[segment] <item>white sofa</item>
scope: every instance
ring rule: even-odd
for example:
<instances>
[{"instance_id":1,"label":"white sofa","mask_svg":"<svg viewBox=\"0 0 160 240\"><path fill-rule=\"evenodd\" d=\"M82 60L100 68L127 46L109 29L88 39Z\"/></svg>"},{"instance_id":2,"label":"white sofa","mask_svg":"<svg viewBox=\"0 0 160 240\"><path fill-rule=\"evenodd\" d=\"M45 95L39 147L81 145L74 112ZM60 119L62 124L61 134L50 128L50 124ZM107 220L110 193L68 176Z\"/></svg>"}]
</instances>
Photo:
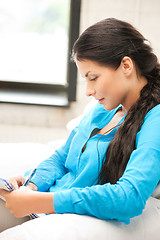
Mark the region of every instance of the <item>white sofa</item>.
<instances>
[{"instance_id":1,"label":"white sofa","mask_svg":"<svg viewBox=\"0 0 160 240\"><path fill-rule=\"evenodd\" d=\"M157 199L151 197L143 214L132 219L129 225L115 221L103 221L94 217L82 216L74 214L65 214L51 215L34 220L34 226L31 221L27 222L18 227L12 228L0 234L0 240L45 240L43 239L50 240L54 239L57 240L97 240L98 238L101 240L160 240L160 204ZM32 143L0 143L0 177L4 177L8 178L15 175L23 174L26 170L34 168L40 162L53 154L54 150L62 145L66 141L62 139L61 141L56 141L48 144ZM76 126L85 113L85 111L83 114L69 123L67 127L71 130L75 126ZM159 185L153 194L160 197L160 186Z\"/></svg>"},{"instance_id":2,"label":"white sofa","mask_svg":"<svg viewBox=\"0 0 160 240\"><path fill-rule=\"evenodd\" d=\"M142 216L136 217L132 219L129 225L115 221L103 221L94 217L82 216L74 214L65 214L51 215L34 220L34 226L31 221L27 222L17 227L7 230L0 234L0 240L53 240L51 239L60 240L97 240L98 238L102 240L160 240L160 203L159 206L159 214L157 214L154 203L155 199L151 198ZM55 148L59 147L64 141L64 140L50 144L22 143L0 143L0 157L1 161L0 168L0 177L8 177L24 173L28 169L34 168L39 162L48 157L54 152ZM159 194L160 190L156 192Z\"/></svg>"},{"instance_id":3,"label":"white sofa","mask_svg":"<svg viewBox=\"0 0 160 240\"><path fill-rule=\"evenodd\" d=\"M0 143L0 177L4 177L8 178L13 176L18 175L24 174L25 171L33 168L38 165L38 163L47 158L54 152L55 148L59 147L62 143L59 141L55 141L55 145L54 147L50 144L30 143Z\"/></svg>"}]
</instances>

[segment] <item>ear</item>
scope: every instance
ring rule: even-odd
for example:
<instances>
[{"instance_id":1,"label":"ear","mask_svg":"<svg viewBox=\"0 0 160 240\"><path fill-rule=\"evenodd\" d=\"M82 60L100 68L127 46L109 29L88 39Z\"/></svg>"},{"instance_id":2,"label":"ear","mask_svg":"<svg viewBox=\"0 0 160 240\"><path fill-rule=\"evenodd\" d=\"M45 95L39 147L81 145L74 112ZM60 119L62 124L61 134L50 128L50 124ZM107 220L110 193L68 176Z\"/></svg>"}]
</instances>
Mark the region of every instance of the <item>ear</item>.
<instances>
[{"instance_id":1,"label":"ear","mask_svg":"<svg viewBox=\"0 0 160 240\"><path fill-rule=\"evenodd\" d=\"M126 76L130 76L133 71L134 66L133 62L131 58L127 56L126 56L122 59L121 64L121 66L122 70L125 75Z\"/></svg>"}]
</instances>

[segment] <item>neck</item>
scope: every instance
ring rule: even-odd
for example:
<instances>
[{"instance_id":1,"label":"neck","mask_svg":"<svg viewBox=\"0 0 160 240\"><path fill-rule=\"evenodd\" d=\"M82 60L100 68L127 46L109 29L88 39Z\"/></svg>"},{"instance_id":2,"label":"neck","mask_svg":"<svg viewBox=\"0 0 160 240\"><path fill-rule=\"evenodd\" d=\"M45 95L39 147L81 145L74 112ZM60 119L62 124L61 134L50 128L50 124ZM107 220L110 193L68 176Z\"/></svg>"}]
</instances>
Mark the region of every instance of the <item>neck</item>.
<instances>
[{"instance_id":1,"label":"neck","mask_svg":"<svg viewBox=\"0 0 160 240\"><path fill-rule=\"evenodd\" d=\"M137 78L137 79L134 83L133 85L132 83L130 90L128 91L127 96L123 105L124 108L127 112L130 109L133 104L137 101L140 96L140 93L143 88L148 82L146 78L142 76L142 77Z\"/></svg>"}]
</instances>

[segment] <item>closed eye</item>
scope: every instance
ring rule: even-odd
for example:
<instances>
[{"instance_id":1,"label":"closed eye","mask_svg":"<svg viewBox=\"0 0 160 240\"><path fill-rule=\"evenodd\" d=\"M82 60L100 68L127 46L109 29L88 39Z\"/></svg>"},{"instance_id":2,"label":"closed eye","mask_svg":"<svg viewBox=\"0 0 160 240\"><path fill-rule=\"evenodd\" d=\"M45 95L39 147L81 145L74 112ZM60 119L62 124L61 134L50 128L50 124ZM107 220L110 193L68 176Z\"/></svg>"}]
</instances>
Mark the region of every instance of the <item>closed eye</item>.
<instances>
[{"instance_id":1,"label":"closed eye","mask_svg":"<svg viewBox=\"0 0 160 240\"><path fill-rule=\"evenodd\" d=\"M98 78L96 77L94 77L90 79L90 81L94 81Z\"/></svg>"}]
</instances>

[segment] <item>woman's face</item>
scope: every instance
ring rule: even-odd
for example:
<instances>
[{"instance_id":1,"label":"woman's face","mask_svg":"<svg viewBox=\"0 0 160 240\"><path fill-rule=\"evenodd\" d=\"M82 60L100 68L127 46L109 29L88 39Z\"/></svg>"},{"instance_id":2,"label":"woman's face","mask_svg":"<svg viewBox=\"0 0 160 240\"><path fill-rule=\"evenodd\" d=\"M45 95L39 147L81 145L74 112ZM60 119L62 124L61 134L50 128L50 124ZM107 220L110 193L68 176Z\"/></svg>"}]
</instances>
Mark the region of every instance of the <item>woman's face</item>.
<instances>
[{"instance_id":1,"label":"woman's face","mask_svg":"<svg viewBox=\"0 0 160 240\"><path fill-rule=\"evenodd\" d=\"M125 108L125 104L128 98L129 91L130 85L128 80L125 76L123 69L121 66L116 70L110 67L102 66L95 62L90 60L88 60L78 61L77 59L76 64L77 66L79 71L83 78L86 78L87 85L86 88L86 95L89 96L93 96L99 103L103 105L106 110L111 110L115 108L120 104L122 104Z\"/></svg>"}]
</instances>

